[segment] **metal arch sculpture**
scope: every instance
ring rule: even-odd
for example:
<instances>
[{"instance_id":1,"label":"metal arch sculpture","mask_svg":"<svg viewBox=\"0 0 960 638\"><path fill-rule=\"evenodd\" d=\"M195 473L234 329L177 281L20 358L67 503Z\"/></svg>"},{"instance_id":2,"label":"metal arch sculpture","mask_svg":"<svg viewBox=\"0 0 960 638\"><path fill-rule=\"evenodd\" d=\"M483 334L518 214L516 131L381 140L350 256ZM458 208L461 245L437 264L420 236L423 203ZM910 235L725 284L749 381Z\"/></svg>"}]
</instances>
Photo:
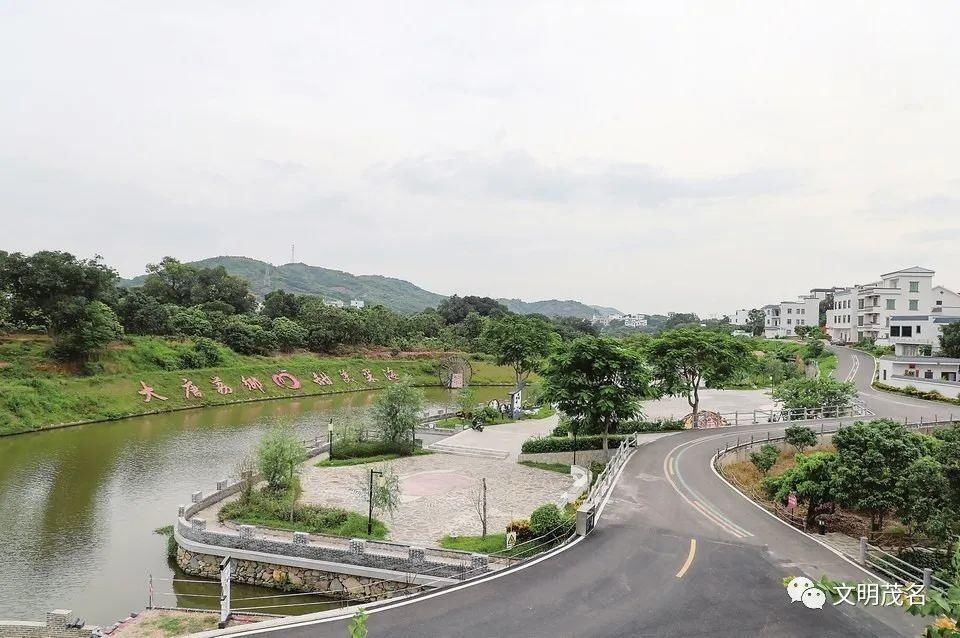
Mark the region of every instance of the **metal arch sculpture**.
<instances>
[{"instance_id":1,"label":"metal arch sculpture","mask_svg":"<svg viewBox=\"0 0 960 638\"><path fill-rule=\"evenodd\" d=\"M472 375L472 366L466 359L458 355L443 355L438 362L438 375L441 385L446 388L450 388L454 387L454 380L459 373L462 382L461 387L465 387L469 386Z\"/></svg>"}]
</instances>

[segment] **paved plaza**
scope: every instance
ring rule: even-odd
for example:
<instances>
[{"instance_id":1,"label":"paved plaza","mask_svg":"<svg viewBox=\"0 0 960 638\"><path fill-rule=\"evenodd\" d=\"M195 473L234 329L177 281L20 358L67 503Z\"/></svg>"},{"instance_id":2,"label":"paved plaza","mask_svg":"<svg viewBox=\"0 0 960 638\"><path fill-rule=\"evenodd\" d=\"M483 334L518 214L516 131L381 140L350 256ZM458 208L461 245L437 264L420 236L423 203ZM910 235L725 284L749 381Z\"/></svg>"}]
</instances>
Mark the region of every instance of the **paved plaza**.
<instances>
[{"instance_id":1,"label":"paved plaza","mask_svg":"<svg viewBox=\"0 0 960 638\"><path fill-rule=\"evenodd\" d=\"M385 515L380 516L389 527L389 540L434 547L444 534L479 535L481 531L479 518L471 501L471 493L477 488L481 478L487 479L488 533L502 532L512 519L527 517L538 506L553 501L572 486L573 480L569 475L527 467L510 460L489 459L437 453L430 455L401 458L389 463L400 477L402 489L401 504L392 521ZM306 468L301 478L304 502L340 507L359 512L367 511L367 497L364 487L367 483L370 469L379 463L337 468L319 468L311 465Z\"/></svg>"},{"instance_id":2,"label":"paved plaza","mask_svg":"<svg viewBox=\"0 0 960 638\"><path fill-rule=\"evenodd\" d=\"M756 410L768 410L774 408L774 402L767 390L720 390L706 389L700 391L700 409L717 412L722 414L735 412L746 413ZM661 419L665 418L682 419L692 411L685 397L665 397L655 401L643 401L643 411L646 419Z\"/></svg>"}]
</instances>

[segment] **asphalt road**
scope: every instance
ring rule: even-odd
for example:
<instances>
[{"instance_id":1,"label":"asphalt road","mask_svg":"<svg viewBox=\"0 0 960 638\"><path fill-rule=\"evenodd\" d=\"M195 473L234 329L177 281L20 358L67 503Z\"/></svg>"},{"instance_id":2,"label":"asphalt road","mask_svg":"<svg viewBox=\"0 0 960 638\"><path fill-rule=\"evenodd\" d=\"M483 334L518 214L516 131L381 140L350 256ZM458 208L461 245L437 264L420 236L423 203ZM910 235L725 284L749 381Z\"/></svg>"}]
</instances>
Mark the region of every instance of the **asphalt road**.
<instances>
[{"instance_id":1,"label":"asphalt road","mask_svg":"<svg viewBox=\"0 0 960 638\"><path fill-rule=\"evenodd\" d=\"M555 637L726 636L827 637L919 635L920 622L897 609L826 605L822 610L810 610L798 603L791 604L781 581L786 576L805 575L814 579L824 575L843 580L870 580L859 568L790 527L774 519L723 483L709 466L716 449L740 437L782 430L765 425L679 433L641 447L626 465L595 531L569 548L530 566L416 598L374 606L367 624L370 638L470 637ZM878 416L928 418L937 413L937 404L880 393L869 388L874 366L871 356L840 348L836 377L855 379L866 403ZM296 637L344 637L346 621L341 619L279 629L257 630L257 634Z\"/></svg>"}]
</instances>

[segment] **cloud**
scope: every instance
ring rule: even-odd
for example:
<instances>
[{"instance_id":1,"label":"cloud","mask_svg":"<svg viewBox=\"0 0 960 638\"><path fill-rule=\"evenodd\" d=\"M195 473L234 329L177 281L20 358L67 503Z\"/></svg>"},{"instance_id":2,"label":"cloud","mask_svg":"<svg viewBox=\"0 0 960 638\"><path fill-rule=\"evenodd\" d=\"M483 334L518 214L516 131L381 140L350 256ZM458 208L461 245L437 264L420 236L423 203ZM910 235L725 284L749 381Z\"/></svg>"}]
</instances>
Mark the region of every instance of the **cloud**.
<instances>
[{"instance_id":1,"label":"cloud","mask_svg":"<svg viewBox=\"0 0 960 638\"><path fill-rule=\"evenodd\" d=\"M861 213L866 216L880 219L904 216L912 217L917 216L949 219L960 215L960 198L942 193L912 198L898 198L878 193L873 193L870 198L870 205Z\"/></svg>"},{"instance_id":2,"label":"cloud","mask_svg":"<svg viewBox=\"0 0 960 638\"><path fill-rule=\"evenodd\" d=\"M465 153L411 157L391 164L375 166L367 173L372 179L392 183L406 191L424 195L486 197L497 200L566 203L598 201L645 206L656 206L677 200L699 200L784 194L798 187L799 179L795 173L781 170L762 170L710 177L678 177L652 166L636 163L579 163L574 167L547 166L526 152L510 152L493 156Z\"/></svg>"},{"instance_id":3,"label":"cloud","mask_svg":"<svg viewBox=\"0 0 960 638\"><path fill-rule=\"evenodd\" d=\"M909 242L928 243L953 242L960 239L960 228L953 227L949 228L933 228L909 232L902 235L901 239Z\"/></svg>"}]
</instances>

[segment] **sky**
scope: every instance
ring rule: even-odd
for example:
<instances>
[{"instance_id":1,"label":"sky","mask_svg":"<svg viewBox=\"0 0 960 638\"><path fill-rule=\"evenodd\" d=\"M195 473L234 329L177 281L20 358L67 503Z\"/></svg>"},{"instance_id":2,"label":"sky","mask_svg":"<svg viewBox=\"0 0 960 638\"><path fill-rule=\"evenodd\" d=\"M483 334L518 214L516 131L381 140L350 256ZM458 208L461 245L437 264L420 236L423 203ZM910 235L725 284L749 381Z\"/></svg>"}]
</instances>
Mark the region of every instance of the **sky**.
<instances>
[{"instance_id":1,"label":"sky","mask_svg":"<svg viewBox=\"0 0 960 638\"><path fill-rule=\"evenodd\" d=\"M295 261L357 273L399 276L431 291L528 299L571 298L633 312L695 311L705 316L792 298L811 289L872 281L884 272L918 264L937 270L935 283L960 290L960 48L956 44L958 1L608 2L282 1L57 2L6 0L0 2L0 250L29 252L59 248L87 258L97 253L127 277L169 254L186 261L228 253L286 264L296 243Z\"/></svg>"}]
</instances>

